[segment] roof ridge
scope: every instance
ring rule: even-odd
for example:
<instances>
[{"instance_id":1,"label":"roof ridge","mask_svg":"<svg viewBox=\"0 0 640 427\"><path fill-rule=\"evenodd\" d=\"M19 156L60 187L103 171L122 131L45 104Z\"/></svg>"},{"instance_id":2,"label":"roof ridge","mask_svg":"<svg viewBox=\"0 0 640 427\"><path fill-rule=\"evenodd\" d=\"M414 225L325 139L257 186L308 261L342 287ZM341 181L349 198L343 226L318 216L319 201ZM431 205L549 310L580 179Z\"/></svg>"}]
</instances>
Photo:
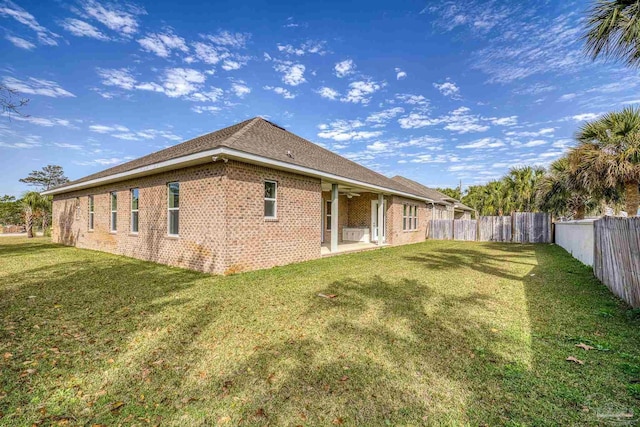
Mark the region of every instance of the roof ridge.
<instances>
[{"instance_id":1,"label":"roof ridge","mask_svg":"<svg viewBox=\"0 0 640 427\"><path fill-rule=\"evenodd\" d=\"M258 122L263 119L260 117L256 116L230 136L223 141L219 146L226 146L231 148L232 143L236 141L245 133L251 128Z\"/></svg>"}]
</instances>

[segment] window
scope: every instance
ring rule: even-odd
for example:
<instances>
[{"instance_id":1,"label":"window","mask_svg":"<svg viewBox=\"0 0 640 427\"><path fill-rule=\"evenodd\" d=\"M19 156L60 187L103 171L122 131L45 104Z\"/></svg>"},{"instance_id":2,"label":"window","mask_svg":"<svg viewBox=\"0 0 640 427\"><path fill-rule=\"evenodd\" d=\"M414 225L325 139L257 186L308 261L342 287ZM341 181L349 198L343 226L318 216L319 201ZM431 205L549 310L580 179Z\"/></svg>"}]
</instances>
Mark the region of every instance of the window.
<instances>
[{"instance_id":1,"label":"window","mask_svg":"<svg viewBox=\"0 0 640 427\"><path fill-rule=\"evenodd\" d=\"M76 208L75 219L78 220L80 219L81 215L81 210L80 201L80 197L76 198Z\"/></svg>"},{"instance_id":2,"label":"window","mask_svg":"<svg viewBox=\"0 0 640 427\"><path fill-rule=\"evenodd\" d=\"M331 230L332 207L332 203L331 201L327 201L326 204L326 228L327 230Z\"/></svg>"},{"instance_id":3,"label":"window","mask_svg":"<svg viewBox=\"0 0 640 427\"><path fill-rule=\"evenodd\" d=\"M117 192L111 192L110 197L111 195L111 214L110 231L112 232L116 232L117 230Z\"/></svg>"},{"instance_id":4,"label":"window","mask_svg":"<svg viewBox=\"0 0 640 427\"><path fill-rule=\"evenodd\" d=\"M273 181L265 181L264 186L265 193L264 200L264 214L265 218L275 219L277 216L277 204L276 200L277 194L277 183Z\"/></svg>"},{"instance_id":5,"label":"window","mask_svg":"<svg viewBox=\"0 0 640 427\"><path fill-rule=\"evenodd\" d=\"M139 189L135 188L131 190L131 233L138 233L139 225Z\"/></svg>"},{"instance_id":6,"label":"window","mask_svg":"<svg viewBox=\"0 0 640 427\"><path fill-rule=\"evenodd\" d=\"M179 236L179 196L180 186L179 182L173 182L168 184L168 234L174 236Z\"/></svg>"},{"instance_id":7,"label":"window","mask_svg":"<svg viewBox=\"0 0 640 427\"><path fill-rule=\"evenodd\" d=\"M417 230L418 226L417 210L417 206L405 204L403 207L403 230L408 231L413 230Z\"/></svg>"},{"instance_id":8,"label":"window","mask_svg":"<svg viewBox=\"0 0 640 427\"><path fill-rule=\"evenodd\" d=\"M88 227L89 231L94 229L94 196L90 195L89 197L88 195L89 210L88 221L89 219Z\"/></svg>"}]
</instances>

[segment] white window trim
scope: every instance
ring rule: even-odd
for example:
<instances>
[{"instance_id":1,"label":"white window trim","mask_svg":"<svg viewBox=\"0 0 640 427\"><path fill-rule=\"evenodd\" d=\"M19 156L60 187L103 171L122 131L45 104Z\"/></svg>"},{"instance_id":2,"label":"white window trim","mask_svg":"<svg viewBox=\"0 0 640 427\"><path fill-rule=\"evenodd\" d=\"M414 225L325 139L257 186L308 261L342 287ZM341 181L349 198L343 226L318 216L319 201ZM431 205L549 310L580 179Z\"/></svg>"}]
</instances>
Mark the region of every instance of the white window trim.
<instances>
[{"instance_id":1,"label":"white window trim","mask_svg":"<svg viewBox=\"0 0 640 427\"><path fill-rule=\"evenodd\" d=\"M93 195L89 195L88 198L88 205L89 203L88 209L89 213L88 218L88 230L90 231L94 231L95 223L94 224L95 218L95 200Z\"/></svg>"},{"instance_id":2,"label":"white window trim","mask_svg":"<svg viewBox=\"0 0 640 427\"><path fill-rule=\"evenodd\" d=\"M266 183L271 183L275 184L275 191L274 198L270 198L264 197L264 202L269 201L273 201L274 203L274 215L272 216L265 216L263 217L267 220L274 220L278 218L278 205L277 201L278 189L278 185L277 181L271 180L264 180L263 188L263 192ZM263 205L263 210L264 208L264 203Z\"/></svg>"},{"instance_id":3,"label":"white window trim","mask_svg":"<svg viewBox=\"0 0 640 427\"><path fill-rule=\"evenodd\" d=\"M179 205L177 208L171 208L169 207L170 195L170 185L173 184L177 183L178 185L178 196L180 192L180 182L178 181L173 181L168 183L167 184L167 236L172 237L179 237L179 224L178 227L178 234L172 234L170 231L170 212L173 211L178 211L178 213L180 209Z\"/></svg>"},{"instance_id":4,"label":"white window trim","mask_svg":"<svg viewBox=\"0 0 640 427\"><path fill-rule=\"evenodd\" d=\"M414 205L406 203L403 208L403 231L418 231L418 220L417 205Z\"/></svg>"},{"instance_id":5,"label":"white window trim","mask_svg":"<svg viewBox=\"0 0 640 427\"><path fill-rule=\"evenodd\" d=\"M328 200L325 200L325 222L326 222L325 226L326 230L331 230L331 221L332 217L331 208L332 201Z\"/></svg>"},{"instance_id":6,"label":"white window trim","mask_svg":"<svg viewBox=\"0 0 640 427\"><path fill-rule=\"evenodd\" d=\"M140 197L139 188L132 188L130 191L130 208L131 212L130 219L130 233L136 235L137 235L139 231L135 231L133 231L133 214L134 212L138 213L138 230L139 230L139 201ZM133 209L133 193L134 189L138 191L138 209Z\"/></svg>"},{"instance_id":7,"label":"white window trim","mask_svg":"<svg viewBox=\"0 0 640 427\"><path fill-rule=\"evenodd\" d=\"M117 205L118 201L117 192L113 191L109 193L110 215L110 232L112 233L116 233L117 231ZM115 194L116 202L116 210L113 210L113 197ZM116 217L116 221L115 228L114 227L114 220L113 222L114 212Z\"/></svg>"}]
</instances>

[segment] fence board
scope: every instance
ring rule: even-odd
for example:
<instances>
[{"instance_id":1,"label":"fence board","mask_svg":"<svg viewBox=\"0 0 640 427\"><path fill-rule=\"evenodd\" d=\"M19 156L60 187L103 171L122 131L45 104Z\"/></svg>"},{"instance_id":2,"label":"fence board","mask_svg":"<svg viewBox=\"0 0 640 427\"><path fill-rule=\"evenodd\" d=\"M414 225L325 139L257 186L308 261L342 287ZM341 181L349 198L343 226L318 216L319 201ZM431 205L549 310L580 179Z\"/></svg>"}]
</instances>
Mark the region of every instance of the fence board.
<instances>
[{"instance_id":1,"label":"fence board","mask_svg":"<svg viewBox=\"0 0 640 427\"><path fill-rule=\"evenodd\" d=\"M449 240L453 239L453 220L431 220L430 229L430 233L429 238L436 240Z\"/></svg>"},{"instance_id":2,"label":"fence board","mask_svg":"<svg viewBox=\"0 0 640 427\"><path fill-rule=\"evenodd\" d=\"M510 242L512 237L511 222L511 216L480 216L478 222L478 241Z\"/></svg>"},{"instance_id":3,"label":"fence board","mask_svg":"<svg viewBox=\"0 0 640 427\"><path fill-rule=\"evenodd\" d=\"M453 240L476 241L477 235L477 220L454 220L453 229Z\"/></svg>"},{"instance_id":4,"label":"fence board","mask_svg":"<svg viewBox=\"0 0 640 427\"><path fill-rule=\"evenodd\" d=\"M551 232L551 215L544 213L516 212L512 214L513 220L513 241L520 243L551 243L552 239Z\"/></svg>"},{"instance_id":5,"label":"fence board","mask_svg":"<svg viewBox=\"0 0 640 427\"><path fill-rule=\"evenodd\" d=\"M595 242L594 265L594 272L597 278L603 283L616 295L634 307L640 307L640 218L620 218L604 217L594 223L594 238Z\"/></svg>"}]
</instances>

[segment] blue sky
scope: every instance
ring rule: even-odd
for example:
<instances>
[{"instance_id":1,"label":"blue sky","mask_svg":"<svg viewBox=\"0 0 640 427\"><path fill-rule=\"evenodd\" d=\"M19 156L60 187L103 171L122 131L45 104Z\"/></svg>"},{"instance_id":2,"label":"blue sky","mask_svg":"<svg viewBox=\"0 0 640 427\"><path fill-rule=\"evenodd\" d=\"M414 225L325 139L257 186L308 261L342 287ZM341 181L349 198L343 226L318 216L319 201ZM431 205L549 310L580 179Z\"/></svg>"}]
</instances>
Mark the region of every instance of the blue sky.
<instances>
[{"instance_id":1,"label":"blue sky","mask_svg":"<svg viewBox=\"0 0 640 427\"><path fill-rule=\"evenodd\" d=\"M24 110L30 117L0 117L0 193L18 195L27 189L17 179L47 164L61 164L72 180L248 118L260 115L316 143L390 176L400 174L432 186L472 185L498 177L516 164L546 164L563 154L579 124L604 112L640 101L638 73L615 63L592 62L583 56L579 38L587 1L552 1L451 1L335 2L277 4L265 1L167 2L109 2L93 0L72 2L0 1L1 81L32 99Z\"/></svg>"}]
</instances>

